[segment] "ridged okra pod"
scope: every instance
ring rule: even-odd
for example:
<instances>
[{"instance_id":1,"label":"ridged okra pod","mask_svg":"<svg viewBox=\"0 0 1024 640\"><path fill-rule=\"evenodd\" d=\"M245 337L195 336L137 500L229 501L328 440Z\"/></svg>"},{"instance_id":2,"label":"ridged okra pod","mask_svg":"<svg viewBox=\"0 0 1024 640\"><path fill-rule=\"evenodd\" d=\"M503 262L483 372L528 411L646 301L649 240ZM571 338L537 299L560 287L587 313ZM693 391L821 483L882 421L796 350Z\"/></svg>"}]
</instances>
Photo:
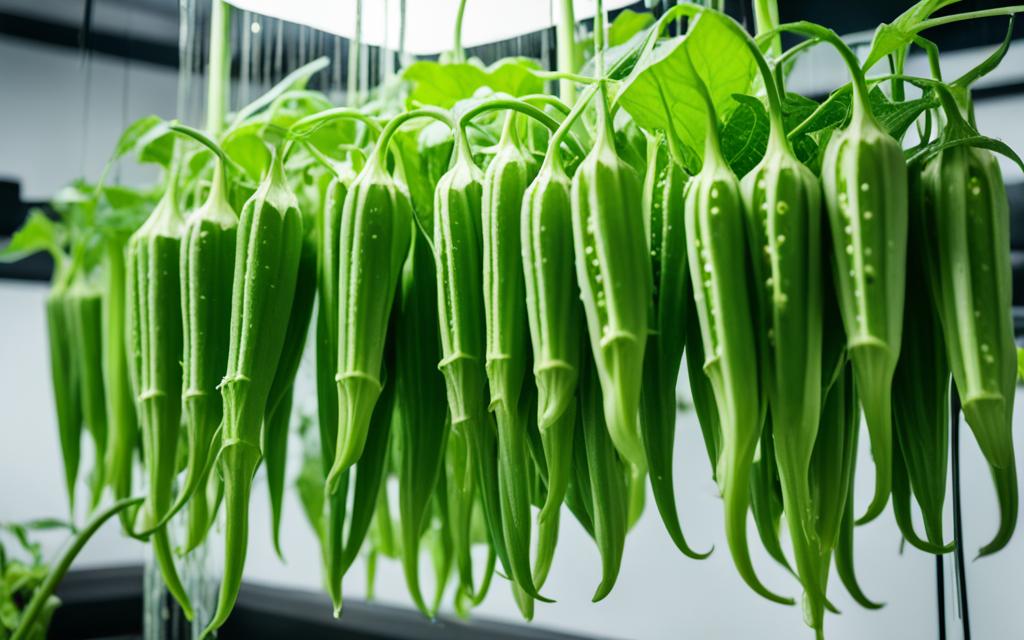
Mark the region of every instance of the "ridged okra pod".
<instances>
[{"instance_id":1,"label":"ridged okra pod","mask_svg":"<svg viewBox=\"0 0 1024 640\"><path fill-rule=\"evenodd\" d=\"M188 619L192 615L188 597L177 576L166 529L158 526L172 506L173 483L176 477L182 401L182 321L179 270L183 218L177 200L177 169L171 169L165 192L149 217L129 240L128 253L129 362L142 436L143 459L149 482L149 491L134 523L136 529L142 531L156 530L152 538L155 553L168 589L181 604Z\"/></svg>"},{"instance_id":2,"label":"ridged okra pod","mask_svg":"<svg viewBox=\"0 0 1024 640\"><path fill-rule=\"evenodd\" d=\"M653 279L650 327L644 359L640 411L640 425L653 495L665 526L674 543L687 557L702 558L708 554L694 551L685 540L679 520L673 483L673 454L675 437L676 403L675 390L687 337L691 291L686 252L684 205L685 174L670 158L664 133L649 139L647 143L647 170L643 187L643 217Z\"/></svg>"},{"instance_id":3,"label":"ridged okra pod","mask_svg":"<svg viewBox=\"0 0 1024 640\"><path fill-rule=\"evenodd\" d=\"M386 166L389 135L383 135L346 195L341 217L338 250L338 345L337 380L339 417L336 450L328 477L328 492L335 493L342 473L356 462L362 453L374 407L382 389L380 373L388 322L403 263L407 254L411 235L411 205L407 196L388 173Z\"/></svg>"},{"instance_id":4,"label":"ridged okra pod","mask_svg":"<svg viewBox=\"0 0 1024 640\"><path fill-rule=\"evenodd\" d=\"M497 427L498 475L502 527L513 581L528 595L536 594L530 562L531 521L529 487L529 454L526 416L521 411L521 393L528 362L528 325L520 237L521 217L525 192L537 171L536 164L519 139L517 114L511 113L506 118L496 152L484 174L482 185L483 289L485 325L485 366L490 392L490 410L494 412ZM532 607L528 604L524 610L530 617Z\"/></svg>"},{"instance_id":5,"label":"ridged okra pod","mask_svg":"<svg viewBox=\"0 0 1024 640\"><path fill-rule=\"evenodd\" d=\"M292 307L304 233L302 217L285 178L281 153L274 153L268 173L255 193L244 206L239 219L233 283L227 373L221 385L224 413L219 463L225 486L226 527L225 532L226 547L224 569L216 612L204 633L204 637L224 624L234 605L243 575L248 535L248 509L253 476L261 460L261 429L269 392L279 361Z\"/></svg>"},{"instance_id":6,"label":"ridged okra pod","mask_svg":"<svg viewBox=\"0 0 1024 640\"><path fill-rule=\"evenodd\" d=\"M762 417L755 321L752 311L749 253L739 181L723 158L718 139L717 122L712 102L704 89L709 123L702 169L691 180L686 190L685 219L689 267L705 359L703 369L711 385L719 418L721 440L718 445L717 478L724 501L726 538L734 563L744 581L761 596L787 605L793 601L770 592L757 578L751 561L746 534L751 466L762 428Z\"/></svg>"},{"instance_id":7,"label":"ridged okra pod","mask_svg":"<svg viewBox=\"0 0 1024 640\"><path fill-rule=\"evenodd\" d=\"M893 424L895 443L893 467L893 513L904 538L911 544L929 553L945 553L942 538L942 522L948 470L950 369L946 355L942 328L929 286L922 246L923 238L931 232L918 224L925 222L916 210L919 199L911 200L911 234L908 241L906 308L914 312L905 314L903 343L893 383ZM920 507L925 534L923 539L916 533L911 515L912 494ZM915 185L919 181L911 176L911 193L921 193Z\"/></svg>"},{"instance_id":8,"label":"ridged okra pod","mask_svg":"<svg viewBox=\"0 0 1024 640\"><path fill-rule=\"evenodd\" d=\"M181 306L183 337L183 379L182 398L184 421L188 438L187 472L175 506L180 507L198 492L205 492L207 479L211 473L218 442L216 437L223 415L222 399L218 387L226 373L227 365L238 216L228 200L229 186L222 159L217 156L209 194L203 204L186 217L181 246ZM189 545L206 535L206 519L200 509L189 517Z\"/></svg>"},{"instance_id":9,"label":"ridged okra pod","mask_svg":"<svg viewBox=\"0 0 1024 640\"><path fill-rule=\"evenodd\" d=\"M1016 378L1016 355L1012 317L1012 274L1009 253L1010 226L1007 194L996 159L990 151L959 144L939 151L921 168L921 193L919 197L920 228L927 229L924 246L926 268L945 338L946 353L966 419L991 469L1000 502L1001 522L996 537L980 551L983 556L1004 547L1014 530L1019 506L1015 459L1012 438L1012 417Z\"/></svg>"},{"instance_id":10,"label":"ridged okra pod","mask_svg":"<svg viewBox=\"0 0 1024 640\"><path fill-rule=\"evenodd\" d=\"M444 379L436 367L440 357L440 339L438 326L436 285L433 260L426 239L418 234L414 234L403 270L401 286L396 303L395 336L395 376L397 417L393 428L400 444L398 484L402 562L405 578L414 602L424 615L432 616L437 606L428 606L420 588L419 565L420 540L431 516L431 503L443 469L445 447L447 439L446 406L438 400L444 396Z\"/></svg>"},{"instance_id":11,"label":"ridged okra pod","mask_svg":"<svg viewBox=\"0 0 1024 640\"><path fill-rule=\"evenodd\" d=\"M103 302L103 370L106 412L108 420L108 440L105 460L106 478L116 500L129 497L131 492L134 456L138 441L138 420L128 371L127 302L127 269L125 252L129 234L119 233L105 239L104 246L106 277L106 289ZM131 529L126 510L119 513L126 529Z\"/></svg>"},{"instance_id":12,"label":"ridged okra pod","mask_svg":"<svg viewBox=\"0 0 1024 640\"><path fill-rule=\"evenodd\" d=\"M266 466L271 511L272 539L277 556L283 558L280 543L280 527L282 512L288 444L288 436L296 377L305 347L317 286L317 249L315 223L311 216L305 216L306 236L303 240L292 306L281 354L268 397L263 432L263 449Z\"/></svg>"},{"instance_id":13,"label":"ridged okra pod","mask_svg":"<svg viewBox=\"0 0 1024 640\"><path fill-rule=\"evenodd\" d=\"M593 526L593 534L601 559L601 581L592 598L594 602L600 601L610 593L617 579L621 566L626 534L629 526L628 469L615 449L605 422L603 411L605 404L601 396L602 390L594 361L588 356L582 364L579 395L580 407L577 417L582 427L576 434L582 442L586 462L582 467L588 471L587 489L582 498L589 503Z\"/></svg>"},{"instance_id":14,"label":"ridged okra pod","mask_svg":"<svg viewBox=\"0 0 1024 640\"><path fill-rule=\"evenodd\" d=\"M818 581L820 572L816 550L820 544L812 517L814 507L807 478L818 435L822 398L822 332L823 328L821 187L815 175L797 159L787 138L782 119L782 101L772 75L755 44L744 35L758 64L768 93L770 129L766 153L758 165L743 178L741 186L747 225L757 341L759 346L760 384L765 391L772 424L773 448L798 575L804 589L808 624L816 629L822 628L825 593Z\"/></svg>"},{"instance_id":15,"label":"ridged okra pod","mask_svg":"<svg viewBox=\"0 0 1024 640\"><path fill-rule=\"evenodd\" d=\"M77 364L72 354L70 332L65 308L67 296L66 285L56 282L46 301L46 310L51 379L53 389L64 475L64 480L69 502L69 512L73 515L80 457L82 422L81 398L79 390Z\"/></svg>"},{"instance_id":16,"label":"ridged okra pod","mask_svg":"<svg viewBox=\"0 0 1024 640\"><path fill-rule=\"evenodd\" d=\"M91 274L84 273L80 268L67 291L64 305L69 333L71 354L77 364L77 379L85 428L91 437L95 454L95 462L90 478L90 510L98 506L105 484L105 459L108 429L102 366L103 360L103 296L100 288L93 280Z\"/></svg>"},{"instance_id":17,"label":"ridged okra pod","mask_svg":"<svg viewBox=\"0 0 1024 640\"><path fill-rule=\"evenodd\" d=\"M557 132L552 138L543 165L524 195L521 216L521 249L528 323L533 355L533 372L537 393L537 424L546 465L546 498L538 518L538 541L534 577L538 586L542 583L552 560L558 532L560 511L572 474L573 446L577 405L576 397L582 344L580 333L583 327L574 260L571 202L571 181L564 168L559 147L561 136ZM571 126L572 122L568 117L561 129Z\"/></svg>"},{"instance_id":18,"label":"ridged okra pod","mask_svg":"<svg viewBox=\"0 0 1024 640\"><path fill-rule=\"evenodd\" d=\"M438 366L444 376L451 424L447 456L460 460L449 483L449 511L459 515L453 523L455 548L463 589L472 587L471 566L467 563L469 550L468 521L476 495L484 505L492 544L504 551L498 494L494 427L487 412L482 269L482 173L472 162L470 148L464 134L457 132L455 156L451 168L441 177L435 189L433 243L437 288L437 302L442 358Z\"/></svg>"},{"instance_id":19,"label":"ridged okra pod","mask_svg":"<svg viewBox=\"0 0 1024 640\"><path fill-rule=\"evenodd\" d=\"M602 83L598 96L598 129L593 148L580 165L572 180L572 211L576 268L593 355L601 383L607 427L617 450L632 464L645 469L646 462L638 424L640 393L652 287L651 266L644 236L640 179L634 170L617 155L605 90Z\"/></svg>"},{"instance_id":20,"label":"ridged okra pod","mask_svg":"<svg viewBox=\"0 0 1024 640\"><path fill-rule=\"evenodd\" d=\"M868 89L855 55L832 31L806 23L798 23L790 29L833 43L849 68L853 83L852 112L848 126L834 131L825 149L821 172L824 197L832 239L833 270L848 349L868 427L875 468L875 494L860 522L870 521L883 511L890 492L893 447L891 417L892 380L900 350L903 320L908 211L907 170L901 146L877 121L869 104Z\"/></svg>"}]
</instances>

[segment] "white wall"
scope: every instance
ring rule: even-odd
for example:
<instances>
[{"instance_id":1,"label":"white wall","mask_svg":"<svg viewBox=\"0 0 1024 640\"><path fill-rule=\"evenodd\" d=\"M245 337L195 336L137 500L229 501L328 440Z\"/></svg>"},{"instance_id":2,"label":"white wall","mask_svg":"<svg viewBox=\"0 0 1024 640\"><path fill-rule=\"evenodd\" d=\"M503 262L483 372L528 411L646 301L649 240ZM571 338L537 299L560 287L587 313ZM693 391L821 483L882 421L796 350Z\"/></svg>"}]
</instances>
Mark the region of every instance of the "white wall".
<instances>
[{"instance_id":1,"label":"white wall","mask_svg":"<svg viewBox=\"0 0 1024 640\"><path fill-rule=\"evenodd\" d=\"M793 638L805 633L797 610L768 603L750 592L735 574L724 543L721 510L693 416L681 414L675 464L684 531L695 548L717 547L711 558L700 563L680 556L664 532L652 500L628 541L621 575L613 593L599 605L589 601L600 576L595 546L568 514L546 592L559 603L537 606L536 624L605 637L637 639L716 638ZM21 176L27 198L44 198L82 172L95 179L122 125L151 111L170 117L175 106L175 75L167 70L97 58L92 71L88 121L84 123L81 69L73 52L25 46L22 42L0 39L0 174ZM0 461L0 521L63 515L65 506L49 378L43 307L46 285L0 281ZM880 612L859 610L833 578L829 597L845 613L827 618L828 637L837 640L858 640L866 637L935 638L934 558L910 549L900 556L898 532L889 513L857 532L857 559L861 581L870 596L888 603ZM274 557L269 538L269 510L261 475L252 505L252 530L247 579L317 590L321 582L317 544L292 493L286 497L283 537L287 566ZM1005 552L967 565L975 638L1010 638L1024 628L1024 613L1019 604L1024 593L1024 536L1018 534ZM988 473L966 429L963 469L966 541L969 558L994 530L997 515ZM115 524L102 530L76 563L81 567L142 560L143 547L121 537ZM1020 100L1006 98L979 106L982 127L998 131L1018 150L1024 150L1024 126L1012 115L1020 112ZM378 567L378 598L387 602L409 605L401 570L386 560ZM499 579L478 614L515 621L519 618L506 584ZM758 551L754 562L768 586L795 596L798 585ZM365 571L360 562L346 580L346 594L358 598L364 593ZM872 488L871 473L863 472L857 481L859 512ZM1015 436L1024 440L1024 399L1018 394ZM312 399L307 368L301 401L308 404ZM872 462L864 444L859 468L869 471ZM126 169L125 180L144 178ZM751 524L751 540L756 552L758 544ZM947 585L953 582L947 561Z\"/></svg>"}]
</instances>

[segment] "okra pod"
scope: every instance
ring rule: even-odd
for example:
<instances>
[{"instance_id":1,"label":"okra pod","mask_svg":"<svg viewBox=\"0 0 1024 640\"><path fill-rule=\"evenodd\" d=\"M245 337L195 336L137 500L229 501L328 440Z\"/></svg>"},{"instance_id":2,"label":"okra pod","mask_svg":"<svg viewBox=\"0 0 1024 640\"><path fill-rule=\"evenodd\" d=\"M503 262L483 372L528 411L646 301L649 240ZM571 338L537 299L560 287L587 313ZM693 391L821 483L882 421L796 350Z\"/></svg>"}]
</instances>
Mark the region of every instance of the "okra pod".
<instances>
[{"instance_id":1,"label":"okra pod","mask_svg":"<svg viewBox=\"0 0 1024 640\"><path fill-rule=\"evenodd\" d=\"M225 486L226 527L225 532L226 548L224 570L216 612L202 635L207 636L226 622L236 600L244 568L248 536L248 509L253 476L261 460L260 433L269 393L282 350L293 301L304 233L302 218L284 175L282 153L274 152L268 173L244 207L239 220L232 291L231 320L227 372L221 384L224 414L219 462Z\"/></svg>"},{"instance_id":2,"label":"okra pod","mask_svg":"<svg viewBox=\"0 0 1024 640\"><path fill-rule=\"evenodd\" d=\"M602 82L598 98L598 131L593 147L581 164L572 180L572 213L576 268L594 359L601 382L605 419L616 449L633 464L646 469L646 462L638 424L638 415L652 282L649 255L644 238L640 180L635 171L617 155L607 102L606 90Z\"/></svg>"}]
</instances>

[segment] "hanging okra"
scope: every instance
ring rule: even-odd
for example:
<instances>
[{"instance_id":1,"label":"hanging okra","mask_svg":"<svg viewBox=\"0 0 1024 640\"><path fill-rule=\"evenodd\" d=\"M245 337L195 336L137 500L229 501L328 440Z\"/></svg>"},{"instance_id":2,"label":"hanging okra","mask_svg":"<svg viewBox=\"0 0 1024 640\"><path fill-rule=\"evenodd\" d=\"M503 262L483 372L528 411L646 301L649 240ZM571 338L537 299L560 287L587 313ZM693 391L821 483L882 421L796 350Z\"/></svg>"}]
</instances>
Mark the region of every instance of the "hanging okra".
<instances>
[{"instance_id":1,"label":"hanging okra","mask_svg":"<svg viewBox=\"0 0 1024 640\"><path fill-rule=\"evenodd\" d=\"M921 234L926 273L945 337L946 353L966 419L991 469L1001 512L1001 522L995 538L982 548L979 555L994 553L1006 545L1015 528L1019 507L1015 456L1012 439L1012 418L1017 373L1012 310L1012 274L1009 256L1010 220L1007 194L996 158L988 149L1002 152L1022 166L1020 159L1002 143L979 137L958 111L965 106L956 104L944 87L937 87L943 100L948 123L937 143L937 151L920 166L920 193L915 192L915 228L928 230Z\"/></svg>"},{"instance_id":2,"label":"hanging okra","mask_svg":"<svg viewBox=\"0 0 1024 640\"><path fill-rule=\"evenodd\" d=\"M675 435L676 407L675 390L688 330L691 288L687 262L684 210L685 175L669 156L667 139L661 134L647 141L647 165L643 194L643 215L654 286L652 298L651 323L645 354L640 410L640 425L653 495L664 523L674 543L684 554L694 558L705 558L709 552L696 552L687 543L680 525L673 482L672 463Z\"/></svg>"},{"instance_id":3,"label":"hanging okra","mask_svg":"<svg viewBox=\"0 0 1024 640\"><path fill-rule=\"evenodd\" d=\"M908 216L907 169L900 144L882 128L872 111L867 86L855 54L833 32L813 24L801 22L781 27L832 43L840 54L852 77L852 112L847 126L834 132L826 145L821 172L824 197L832 238L835 276L848 349L867 423L876 473L873 499L859 522L868 522L879 515L887 503L891 485L892 453L892 380L901 347L903 317Z\"/></svg>"},{"instance_id":4,"label":"hanging okra","mask_svg":"<svg viewBox=\"0 0 1024 640\"><path fill-rule=\"evenodd\" d=\"M182 325L179 260L184 221L177 199L178 157L168 175L165 193L148 219L130 239L127 253L128 273L128 310L130 372L138 409L144 462L149 480L148 494L136 517L134 529L146 532L151 531L154 551L168 589L178 601L189 619L192 615L189 599L177 575L166 529L160 526L172 506L173 484L177 470L177 458L182 408Z\"/></svg>"},{"instance_id":5,"label":"hanging okra","mask_svg":"<svg viewBox=\"0 0 1024 640\"><path fill-rule=\"evenodd\" d=\"M825 595L816 549L830 546L817 538L809 482L811 461L818 437L822 398L821 383L823 314L822 310L820 185L813 173L798 160L788 140L784 126L780 89L755 44L743 34L759 67L768 98L770 127L767 149L760 163L743 178L741 186L746 217L754 304L760 365L760 388L765 389L772 427L772 448L777 465L787 526L792 543L797 573L804 588L806 617L811 628L821 629Z\"/></svg>"},{"instance_id":6,"label":"hanging okra","mask_svg":"<svg viewBox=\"0 0 1024 640\"><path fill-rule=\"evenodd\" d=\"M252 481L261 459L261 430L268 397L284 342L293 301L304 233L302 218L284 175L282 151L273 151L269 169L256 192L247 202L240 215L236 245L227 372L220 386L224 405L224 417L218 461L224 482L226 518L224 570L216 612L203 634L208 635L223 625L233 608L241 583L248 539L248 510Z\"/></svg>"},{"instance_id":7,"label":"hanging okra","mask_svg":"<svg viewBox=\"0 0 1024 640\"><path fill-rule=\"evenodd\" d=\"M129 498L132 486L133 463L139 435L137 414L131 387L127 349L128 343L127 325L128 321L127 289L127 268L125 251L129 235L119 229L104 241L105 264L107 285L103 302L103 369L106 413L108 420L108 436L105 462L106 480L117 500ZM132 524L125 509L119 513L124 527L129 532Z\"/></svg>"},{"instance_id":8,"label":"hanging okra","mask_svg":"<svg viewBox=\"0 0 1024 640\"><path fill-rule=\"evenodd\" d=\"M605 417L611 438L620 454L633 464L645 469L646 462L638 424L640 393L652 284L650 259L644 238L640 180L635 171L616 154L606 87L601 83L597 96L598 128L593 148L581 164L572 180L572 213L577 280L580 287L595 365L601 381Z\"/></svg>"},{"instance_id":9,"label":"hanging okra","mask_svg":"<svg viewBox=\"0 0 1024 640\"><path fill-rule=\"evenodd\" d=\"M802 586L804 619L823 638L832 565L855 602L872 609L854 570L854 466L862 407L875 465L875 491L861 522L877 517L892 494L894 519L905 540L928 553L943 553L965 542L943 537L950 393L956 393L993 476L1002 517L984 556L1009 543L1020 510L1011 423L1016 382L1007 198L993 151L1020 162L1010 148L977 132L969 85L1000 64L1012 37L955 83L941 82L939 47L916 34L944 23L1016 12L1020 7L931 17L936 1L924 0L877 33L861 64L833 32L805 21L779 26L771 2L759 2L756 41L723 13L682 2L631 38L606 27L597 0L592 63L547 73L517 59L486 69L421 61L364 95L359 108L338 108L306 82L330 62L323 58L291 73L265 95L225 118L226 47L216 42L206 134L150 116L132 124L113 153L168 166L161 190L78 182L54 199L55 221L36 211L0 253L8 261L45 249L56 269L46 308L63 475L73 518L79 471L87 472L92 508L112 490L126 535L151 540L168 589L192 615L171 548L167 522L187 505L187 526L178 553L188 554L205 540L222 501L226 504L224 578L209 635L228 619L243 578L253 475L265 459L274 549L293 558L284 529L291 414L304 414L302 361L315 300L316 415L297 420L306 458L295 486L318 539L326 590L340 616L343 580L366 550L369 594L381 563L399 560L414 605L430 617L447 597L461 617L485 599L495 574L508 581L523 617L531 620L552 571L563 503L596 545L601 577L593 599L608 597L622 570L628 532L643 516L647 477L667 535L682 553L697 559L680 525L676 422L691 398L712 475L724 502L725 541L742 581L777 603L794 603L761 583L748 547L748 510L767 554ZM821 102L785 91L793 58L818 42L836 47L852 80ZM587 86L571 107L540 91L551 78ZM903 71L911 44L925 50L935 80L909 76ZM140 440L146 496L131 495ZM810 40L782 51L779 31L797 32ZM222 0L215 0L217 38L229 33ZM894 71L883 79L865 77L888 56ZM605 37L618 39L614 62L605 68ZM675 395L684 356L690 393ZM916 124L917 145L904 151L901 138ZM169 145L182 133L204 145Z\"/></svg>"},{"instance_id":10,"label":"hanging okra","mask_svg":"<svg viewBox=\"0 0 1024 640\"><path fill-rule=\"evenodd\" d=\"M744 581L760 595L782 604L791 604L792 600L769 591L756 576L751 562L746 533L751 465L762 427L762 415L755 328L750 299L749 256L739 181L724 160L718 138L718 127L713 102L701 84L708 124L703 166L686 188L685 221L689 267L705 358L702 369L710 381L720 422L721 439L716 467L716 476L724 499L726 537L733 560Z\"/></svg>"},{"instance_id":11,"label":"hanging okra","mask_svg":"<svg viewBox=\"0 0 1024 640\"><path fill-rule=\"evenodd\" d=\"M215 143L199 132L176 124L176 130L201 142L215 152L214 169L210 190L204 204L186 216L182 233L180 259L180 299L182 323L182 408L188 444L186 475L174 506L167 514L172 514L189 501L196 492L205 492L207 480L212 472L217 430L223 417L222 401L218 386L226 373L228 352L232 286L238 217L228 200L229 188L223 153ZM197 512L189 517L187 546L192 547L205 537L207 519Z\"/></svg>"}]
</instances>

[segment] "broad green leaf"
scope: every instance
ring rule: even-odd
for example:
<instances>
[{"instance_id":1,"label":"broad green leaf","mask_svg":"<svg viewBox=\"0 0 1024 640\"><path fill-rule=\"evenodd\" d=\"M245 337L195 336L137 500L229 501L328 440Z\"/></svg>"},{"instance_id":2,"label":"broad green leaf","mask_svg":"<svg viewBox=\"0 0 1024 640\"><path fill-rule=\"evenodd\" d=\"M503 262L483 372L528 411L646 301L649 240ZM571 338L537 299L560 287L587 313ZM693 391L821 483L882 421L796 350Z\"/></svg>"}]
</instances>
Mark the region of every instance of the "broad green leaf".
<instances>
[{"instance_id":1,"label":"broad green leaf","mask_svg":"<svg viewBox=\"0 0 1024 640\"><path fill-rule=\"evenodd\" d=\"M14 233L6 247L0 253L0 262L15 262L41 251L46 251L57 255L60 251L60 245L58 225L38 209L32 209L22 226Z\"/></svg>"},{"instance_id":2,"label":"broad green leaf","mask_svg":"<svg viewBox=\"0 0 1024 640\"><path fill-rule=\"evenodd\" d=\"M739 107L732 113L721 131L721 138L723 153L735 173L741 177L751 170L762 158L767 147L770 127L768 112L763 100L749 96L738 94L733 97L740 103ZM787 94L782 102L783 118L783 125L788 133L805 120L817 109L818 103L797 94ZM817 153L817 144L808 134L798 134L790 141L798 160L809 164Z\"/></svg>"},{"instance_id":3,"label":"broad green leaf","mask_svg":"<svg viewBox=\"0 0 1024 640\"><path fill-rule=\"evenodd\" d=\"M738 94L733 97L741 104L732 113L720 132L722 149L725 158L737 176L743 176L757 165L765 153L769 136L770 127L767 110L759 98Z\"/></svg>"},{"instance_id":4,"label":"broad green leaf","mask_svg":"<svg viewBox=\"0 0 1024 640\"><path fill-rule=\"evenodd\" d=\"M919 25L939 9L955 3L960 0L921 0L898 17L890 24L881 24L876 30L871 48L863 65L864 70L868 70L888 55L905 47L911 43Z\"/></svg>"},{"instance_id":5,"label":"broad green leaf","mask_svg":"<svg viewBox=\"0 0 1024 640\"><path fill-rule=\"evenodd\" d=\"M654 16L648 12L636 12L630 9L624 9L613 21L608 30L607 45L612 47L624 44L634 36L647 28L654 23Z\"/></svg>"},{"instance_id":6,"label":"broad green leaf","mask_svg":"<svg viewBox=\"0 0 1024 640\"><path fill-rule=\"evenodd\" d=\"M757 64L742 37L725 22L728 18L714 12L702 12L692 19L687 34L660 42L650 54L640 61L624 84L617 101L627 109L640 126L649 130L663 130L671 132L685 145L703 154L707 124L706 107L698 88L701 81L706 87L719 119L726 119L738 105L733 94L750 94Z\"/></svg>"},{"instance_id":7,"label":"broad green leaf","mask_svg":"<svg viewBox=\"0 0 1024 640\"><path fill-rule=\"evenodd\" d=\"M460 101L472 97L480 87L488 87L494 91L519 96L543 91L544 81L531 74L530 70L540 69L536 62L523 58L507 58L486 68L474 62L447 64L430 61L417 61L403 71L402 77L413 85L408 98L414 103L450 108Z\"/></svg>"},{"instance_id":8,"label":"broad green leaf","mask_svg":"<svg viewBox=\"0 0 1024 640\"><path fill-rule=\"evenodd\" d=\"M164 120L155 115L150 115L139 119L128 126L122 134L117 143L113 155L112 160L118 159L134 151L139 148L140 141L152 131L162 125L166 126Z\"/></svg>"}]
</instances>

